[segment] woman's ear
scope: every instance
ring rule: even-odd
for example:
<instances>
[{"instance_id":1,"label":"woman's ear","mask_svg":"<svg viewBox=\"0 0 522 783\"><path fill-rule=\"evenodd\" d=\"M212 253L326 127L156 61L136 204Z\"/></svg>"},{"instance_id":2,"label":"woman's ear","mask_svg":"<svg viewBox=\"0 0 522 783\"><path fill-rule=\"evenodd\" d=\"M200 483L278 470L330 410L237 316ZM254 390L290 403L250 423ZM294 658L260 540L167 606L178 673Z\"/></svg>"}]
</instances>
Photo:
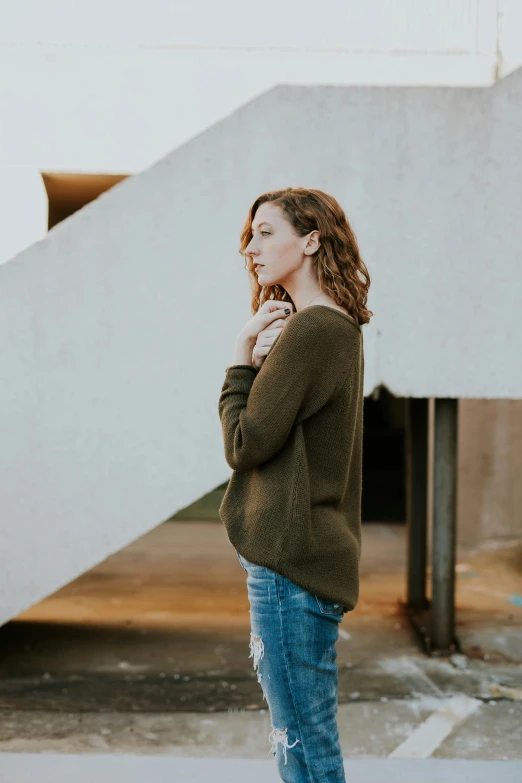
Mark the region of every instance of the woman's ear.
<instances>
[{"instance_id":1,"label":"woman's ear","mask_svg":"<svg viewBox=\"0 0 522 783\"><path fill-rule=\"evenodd\" d=\"M305 254L310 255L316 252L320 245L320 235L318 230L313 230L309 235L304 250Z\"/></svg>"}]
</instances>

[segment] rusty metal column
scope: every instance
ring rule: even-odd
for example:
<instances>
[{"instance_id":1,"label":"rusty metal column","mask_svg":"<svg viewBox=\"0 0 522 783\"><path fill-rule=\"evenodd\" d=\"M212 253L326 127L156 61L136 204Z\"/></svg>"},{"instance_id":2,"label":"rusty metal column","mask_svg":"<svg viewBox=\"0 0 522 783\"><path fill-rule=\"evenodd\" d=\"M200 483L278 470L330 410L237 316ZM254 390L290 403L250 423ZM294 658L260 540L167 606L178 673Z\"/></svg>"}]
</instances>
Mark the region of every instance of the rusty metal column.
<instances>
[{"instance_id":1,"label":"rusty metal column","mask_svg":"<svg viewBox=\"0 0 522 783\"><path fill-rule=\"evenodd\" d=\"M427 570L427 513L428 449L428 400L424 398L409 398L405 400L406 428L406 524L407 546L407 606L413 609L425 609L428 605L426 594Z\"/></svg>"},{"instance_id":2,"label":"rusty metal column","mask_svg":"<svg viewBox=\"0 0 522 783\"><path fill-rule=\"evenodd\" d=\"M457 451L458 399L436 398L435 404L434 463L433 518L432 545L432 581L431 632L433 647L438 650L449 650L454 642L455 630L455 584L456 538L457 462Z\"/></svg>"}]
</instances>

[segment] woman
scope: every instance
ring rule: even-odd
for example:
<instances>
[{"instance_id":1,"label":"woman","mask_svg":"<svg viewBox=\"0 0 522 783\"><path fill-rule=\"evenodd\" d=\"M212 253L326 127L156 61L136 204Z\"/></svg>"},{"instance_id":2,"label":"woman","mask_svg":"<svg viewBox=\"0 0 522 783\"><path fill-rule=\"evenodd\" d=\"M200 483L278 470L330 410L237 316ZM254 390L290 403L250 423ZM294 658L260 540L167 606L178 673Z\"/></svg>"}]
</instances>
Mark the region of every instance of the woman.
<instances>
[{"instance_id":1,"label":"woman","mask_svg":"<svg viewBox=\"0 0 522 783\"><path fill-rule=\"evenodd\" d=\"M345 781L337 722L338 686L335 644L342 615L354 609L358 600L361 535L360 511L362 476L363 379L364 358L361 326L374 314L365 308L370 278L343 210L333 197L317 189L288 188L263 194L252 205L240 240L253 288L252 317L236 338L232 365L227 367L218 407L223 430L225 456L233 472L219 510L230 540L245 571L251 616L250 652L272 719L271 743L281 779L290 782Z\"/></svg>"}]
</instances>

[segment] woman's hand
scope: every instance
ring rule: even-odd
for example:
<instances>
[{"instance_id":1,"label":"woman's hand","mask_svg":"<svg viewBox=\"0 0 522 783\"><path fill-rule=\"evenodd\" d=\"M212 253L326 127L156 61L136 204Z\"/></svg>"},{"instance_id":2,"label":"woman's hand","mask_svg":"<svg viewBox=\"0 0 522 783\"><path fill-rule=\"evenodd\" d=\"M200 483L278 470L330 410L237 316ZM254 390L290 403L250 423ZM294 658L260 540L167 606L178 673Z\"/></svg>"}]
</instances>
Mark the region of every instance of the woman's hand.
<instances>
[{"instance_id":1,"label":"woman's hand","mask_svg":"<svg viewBox=\"0 0 522 783\"><path fill-rule=\"evenodd\" d=\"M281 319L286 320L292 313L293 307L290 303L279 300L267 300L259 309L256 315L251 318L242 330L238 338L255 343L260 332L264 330L268 327L271 327L276 319Z\"/></svg>"},{"instance_id":2,"label":"woman's hand","mask_svg":"<svg viewBox=\"0 0 522 783\"><path fill-rule=\"evenodd\" d=\"M258 335L257 340L252 353L252 364L255 368L260 369L267 355L276 339L282 331L288 320L289 316L285 316L285 319L279 318L271 323L270 326L263 330Z\"/></svg>"},{"instance_id":3,"label":"woman's hand","mask_svg":"<svg viewBox=\"0 0 522 783\"><path fill-rule=\"evenodd\" d=\"M256 315L249 320L236 339L233 364L250 364L257 367L261 365L271 345L293 312L293 307L291 303L279 300L267 300L259 309ZM272 334L263 336L260 341L260 345L256 348L259 334L268 329L277 331ZM254 364L254 348L256 353L256 364ZM267 340L272 340L269 346Z\"/></svg>"}]
</instances>

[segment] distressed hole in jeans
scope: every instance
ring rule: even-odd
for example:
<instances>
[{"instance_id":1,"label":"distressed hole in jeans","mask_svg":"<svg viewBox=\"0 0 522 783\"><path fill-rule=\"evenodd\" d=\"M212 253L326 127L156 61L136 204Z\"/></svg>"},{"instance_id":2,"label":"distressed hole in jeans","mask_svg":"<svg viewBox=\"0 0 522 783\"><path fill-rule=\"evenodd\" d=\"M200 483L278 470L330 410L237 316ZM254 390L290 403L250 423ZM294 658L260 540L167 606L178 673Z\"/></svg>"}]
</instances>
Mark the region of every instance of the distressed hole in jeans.
<instances>
[{"instance_id":1,"label":"distressed hole in jeans","mask_svg":"<svg viewBox=\"0 0 522 783\"><path fill-rule=\"evenodd\" d=\"M282 745L284 756L285 762L284 760L285 766L287 763L287 749L292 748L299 742L299 738L291 745L288 744L287 728L282 729L278 729L274 728L269 735L269 739L272 743L271 753L275 756L276 754L276 746L279 741Z\"/></svg>"},{"instance_id":2,"label":"distressed hole in jeans","mask_svg":"<svg viewBox=\"0 0 522 783\"><path fill-rule=\"evenodd\" d=\"M251 632L250 643L250 653L249 657L253 657L253 665L255 670L257 670L257 681L262 685L262 675L259 669L259 661L264 655L264 645L261 637L255 636ZM262 686L263 695L263 699L267 702L266 695Z\"/></svg>"}]
</instances>

